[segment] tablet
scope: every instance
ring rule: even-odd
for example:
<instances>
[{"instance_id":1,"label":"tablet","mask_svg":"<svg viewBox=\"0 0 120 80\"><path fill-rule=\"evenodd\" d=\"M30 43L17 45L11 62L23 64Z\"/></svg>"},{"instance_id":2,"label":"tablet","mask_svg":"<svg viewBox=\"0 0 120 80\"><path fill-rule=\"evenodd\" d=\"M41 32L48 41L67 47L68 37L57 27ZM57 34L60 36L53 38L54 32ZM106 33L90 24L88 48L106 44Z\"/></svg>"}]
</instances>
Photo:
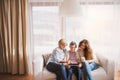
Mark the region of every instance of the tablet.
<instances>
[{"instance_id":1,"label":"tablet","mask_svg":"<svg viewBox=\"0 0 120 80\"><path fill-rule=\"evenodd\" d=\"M78 66L78 64L68 64L71 66Z\"/></svg>"}]
</instances>

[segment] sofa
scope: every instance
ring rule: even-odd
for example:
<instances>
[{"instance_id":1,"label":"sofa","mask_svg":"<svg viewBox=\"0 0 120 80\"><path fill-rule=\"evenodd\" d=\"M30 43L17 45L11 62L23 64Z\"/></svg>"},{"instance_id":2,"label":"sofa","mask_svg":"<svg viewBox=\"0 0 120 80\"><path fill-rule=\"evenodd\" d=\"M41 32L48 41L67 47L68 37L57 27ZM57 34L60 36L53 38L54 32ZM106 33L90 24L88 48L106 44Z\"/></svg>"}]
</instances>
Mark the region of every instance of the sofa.
<instances>
[{"instance_id":1,"label":"sofa","mask_svg":"<svg viewBox=\"0 0 120 80\"><path fill-rule=\"evenodd\" d=\"M92 72L93 80L114 80L114 74L115 70L114 72L115 68L114 70L115 64L114 66L114 61L111 60L99 54L96 54L97 58L99 62L100 66L99 68L93 71ZM33 61L33 70L34 80L56 80L56 75L55 74L48 71L45 66L46 66L47 61L49 57L51 54L49 53L47 54L43 54L39 56L36 57ZM73 73L72 80L76 80L76 77L74 75Z\"/></svg>"}]
</instances>

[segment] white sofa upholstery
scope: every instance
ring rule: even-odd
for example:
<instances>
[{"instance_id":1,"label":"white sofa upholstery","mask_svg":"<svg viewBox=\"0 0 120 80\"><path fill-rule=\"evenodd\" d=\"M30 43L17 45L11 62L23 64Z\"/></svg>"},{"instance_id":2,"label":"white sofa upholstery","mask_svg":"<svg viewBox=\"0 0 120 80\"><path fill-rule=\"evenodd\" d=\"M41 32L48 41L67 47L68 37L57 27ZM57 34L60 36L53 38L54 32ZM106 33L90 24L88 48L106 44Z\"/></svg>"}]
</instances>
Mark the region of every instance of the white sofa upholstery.
<instances>
[{"instance_id":1,"label":"white sofa upholstery","mask_svg":"<svg viewBox=\"0 0 120 80\"><path fill-rule=\"evenodd\" d=\"M93 71L92 72L93 80L114 80L114 62L113 61L106 58L98 54L97 53L97 57L99 61L100 65L101 66L97 69ZM56 75L48 71L44 66L45 66L45 62L46 62L43 57L42 54L41 57L40 55L38 59L37 57L34 61L33 59L33 68L34 80L56 80ZM76 78L74 76L71 78Z\"/></svg>"}]
</instances>

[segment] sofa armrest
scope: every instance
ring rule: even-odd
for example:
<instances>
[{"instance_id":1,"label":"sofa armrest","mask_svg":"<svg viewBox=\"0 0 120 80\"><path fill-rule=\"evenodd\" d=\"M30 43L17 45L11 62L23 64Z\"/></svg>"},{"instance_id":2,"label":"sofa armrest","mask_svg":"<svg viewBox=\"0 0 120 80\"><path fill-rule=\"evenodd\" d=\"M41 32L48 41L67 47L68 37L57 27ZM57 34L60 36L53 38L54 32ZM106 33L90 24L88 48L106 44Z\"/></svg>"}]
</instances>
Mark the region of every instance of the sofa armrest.
<instances>
[{"instance_id":1,"label":"sofa armrest","mask_svg":"<svg viewBox=\"0 0 120 80\"><path fill-rule=\"evenodd\" d=\"M114 80L115 70L115 62L112 60L100 54L97 54L97 56L100 66L102 66L104 69L108 77L108 80Z\"/></svg>"},{"instance_id":2,"label":"sofa armrest","mask_svg":"<svg viewBox=\"0 0 120 80\"><path fill-rule=\"evenodd\" d=\"M108 58L107 58L104 56L100 54L97 54L97 58L100 66L104 68L105 72L107 73L108 62Z\"/></svg>"},{"instance_id":3,"label":"sofa armrest","mask_svg":"<svg viewBox=\"0 0 120 80\"><path fill-rule=\"evenodd\" d=\"M108 62L107 70L108 80L114 80L115 74L115 61L109 59Z\"/></svg>"},{"instance_id":4,"label":"sofa armrest","mask_svg":"<svg viewBox=\"0 0 120 80\"><path fill-rule=\"evenodd\" d=\"M42 72L44 63L43 65L43 59L42 55L38 58L34 59L32 63L33 63L33 68L34 80L38 80L42 79Z\"/></svg>"}]
</instances>

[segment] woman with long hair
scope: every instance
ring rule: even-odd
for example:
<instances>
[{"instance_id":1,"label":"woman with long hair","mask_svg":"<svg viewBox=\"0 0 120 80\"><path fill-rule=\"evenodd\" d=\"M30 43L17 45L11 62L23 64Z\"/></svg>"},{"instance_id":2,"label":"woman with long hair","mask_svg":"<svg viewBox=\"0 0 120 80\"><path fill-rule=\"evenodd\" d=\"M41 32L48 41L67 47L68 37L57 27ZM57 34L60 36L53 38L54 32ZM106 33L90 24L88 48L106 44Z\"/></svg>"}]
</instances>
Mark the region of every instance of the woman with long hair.
<instances>
[{"instance_id":1,"label":"woman with long hair","mask_svg":"<svg viewBox=\"0 0 120 80\"><path fill-rule=\"evenodd\" d=\"M84 75L84 80L93 80L92 77L91 71L92 71L98 68L99 67L97 58L96 57L93 53L88 40L84 39L83 40L79 42L78 49L77 51L80 57L81 57L83 69L83 75L84 73L83 77Z\"/></svg>"}]
</instances>

